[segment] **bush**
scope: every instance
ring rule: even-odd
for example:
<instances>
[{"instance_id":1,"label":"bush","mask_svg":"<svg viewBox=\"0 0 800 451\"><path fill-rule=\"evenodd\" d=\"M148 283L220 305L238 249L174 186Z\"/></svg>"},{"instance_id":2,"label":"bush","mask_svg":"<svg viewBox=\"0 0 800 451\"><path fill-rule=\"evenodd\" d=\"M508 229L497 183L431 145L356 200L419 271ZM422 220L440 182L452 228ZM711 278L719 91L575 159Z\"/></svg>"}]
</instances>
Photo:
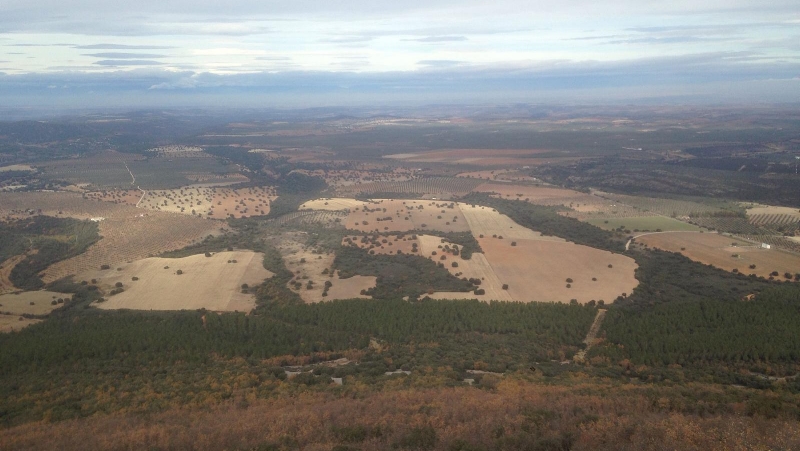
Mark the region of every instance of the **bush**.
<instances>
[{"instance_id":1,"label":"bush","mask_svg":"<svg viewBox=\"0 0 800 451\"><path fill-rule=\"evenodd\" d=\"M110 265L106 264L102 264L104 265L101 265L100 269L102 270L106 270L110 269Z\"/></svg>"},{"instance_id":2,"label":"bush","mask_svg":"<svg viewBox=\"0 0 800 451\"><path fill-rule=\"evenodd\" d=\"M183 273L183 271L179 269L176 272L177 275L182 275Z\"/></svg>"}]
</instances>

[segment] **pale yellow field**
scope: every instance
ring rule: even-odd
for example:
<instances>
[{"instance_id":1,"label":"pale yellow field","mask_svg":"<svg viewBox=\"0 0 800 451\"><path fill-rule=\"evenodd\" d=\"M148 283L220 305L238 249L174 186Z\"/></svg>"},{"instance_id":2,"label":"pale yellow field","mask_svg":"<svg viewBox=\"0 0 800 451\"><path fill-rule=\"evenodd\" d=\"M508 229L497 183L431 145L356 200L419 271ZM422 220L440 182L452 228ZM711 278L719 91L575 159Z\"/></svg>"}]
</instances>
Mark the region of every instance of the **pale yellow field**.
<instances>
[{"instance_id":1,"label":"pale yellow field","mask_svg":"<svg viewBox=\"0 0 800 451\"><path fill-rule=\"evenodd\" d=\"M40 315L45 315L57 308L64 305L62 304L51 305L52 301L59 299L70 299L72 295L63 293L47 291L31 291L14 294L13 293L0 295L0 312L9 313L17 315L27 314Z\"/></svg>"},{"instance_id":2,"label":"pale yellow field","mask_svg":"<svg viewBox=\"0 0 800 451\"><path fill-rule=\"evenodd\" d=\"M394 200L382 199L355 209L351 210L346 223L347 228L364 232L403 232L416 229L421 230L437 230L449 232L464 232L469 231L469 225L464 217L458 204L453 202L426 200Z\"/></svg>"},{"instance_id":3,"label":"pale yellow field","mask_svg":"<svg viewBox=\"0 0 800 451\"><path fill-rule=\"evenodd\" d=\"M511 246L510 240L486 238L478 240L492 268L500 282L510 285L508 291L513 299L521 302L540 301L570 302L572 298L583 304L591 300L602 300L610 302L623 293L631 293L638 283L633 274L637 266L634 260L626 256L564 241L560 242L540 240L518 240L516 246ZM574 280L567 289L567 278Z\"/></svg>"},{"instance_id":4,"label":"pale yellow field","mask_svg":"<svg viewBox=\"0 0 800 451\"><path fill-rule=\"evenodd\" d=\"M113 289L117 282L121 282L125 291L110 297L104 302L95 304L98 308L107 309L163 310L193 310L204 308L214 311L250 311L255 305L254 294L241 293L241 285L246 283L253 288L274 274L263 268L263 254L250 251L217 252L208 258L201 254L178 259L160 258L147 258L121 266L122 270L93 271L79 276L80 280L97 279L99 287L106 293ZM181 270L183 274L178 275L176 270ZM132 277L140 279L133 282Z\"/></svg>"},{"instance_id":5,"label":"pale yellow field","mask_svg":"<svg viewBox=\"0 0 800 451\"><path fill-rule=\"evenodd\" d=\"M530 230L514 222L511 218L496 211L489 207L479 206L472 206L468 204L460 204L460 208L466 220L473 235L478 238L482 235L485 237L491 237L495 234L509 240L520 239L560 241L564 241L563 239L552 236L543 236L541 233Z\"/></svg>"},{"instance_id":6,"label":"pale yellow field","mask_svg":"<svg viewBox=\"0 0 800 451\"><path fill-rule=\"evenodd\" d=\"M284 255L284 261L287 268L295 274L294 278L289 282L287 286L297 292L306 304L337 299L368 298L370 296L360 295L361 290L375 287L376 277L372 276L356 276L346 279L340 279L338 273L330 273L335 254L315 254L309 250L305 250L289 242L287 245L281 246L281 250ZM323 296L325 281L330 281L333 285L329 288L327 296ZM294 284L295 280L302 285L297 289ZM306 288L309 281L313 282L311 289ZM328 274L322 274L326 269L330 270Z\"/></svg>"}]
</instances>

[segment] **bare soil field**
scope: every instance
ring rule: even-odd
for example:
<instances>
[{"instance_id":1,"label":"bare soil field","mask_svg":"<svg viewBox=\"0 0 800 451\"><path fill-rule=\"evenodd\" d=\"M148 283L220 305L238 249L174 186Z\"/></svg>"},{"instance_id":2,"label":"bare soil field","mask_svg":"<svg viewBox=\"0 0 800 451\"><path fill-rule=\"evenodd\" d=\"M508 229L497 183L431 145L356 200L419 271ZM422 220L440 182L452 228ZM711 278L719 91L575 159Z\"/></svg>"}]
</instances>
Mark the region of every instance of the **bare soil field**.
<instances>
[{"instance_id":1,"label":"bare soil field","mask_svg":"<svg viewBox=\"0 0 800 451\"><path fill-rule=\"evenodd\" d=\"M360 209L351 210L346 223L346 228L366 232L403 232L416 229L425 230L438 230L448 232L464 232L470 230L469 225L458 204L453 202L421 200L384 200L379 200L374 204L363 205Z\"/></svg>"},{"instance_id":2,"label":"bare soil field","mask_svg":"<svg viewBox=\"0 0 800 451\"><path fill-rule=\"evenodd\" d=\"M89 200L76 193L60 192L27 192L23 193L0 193L0 217L28 217L30 212L52 216L97 220L102 239L90 247L85 253L68 260L59 262L46 269L43 280L48 283L68 275L80 273L95 269L104 264L115 265L136 260L181 248L198 241L210 234L217 234L223 225L219 222L171 213L138 209L129 205Z\"/></svg>"},{"instance_id":3,"label":"bare soil field","mask_svg":"<svg viewBox=\"0 0 800 451\"><path fill-rule=\"evenodd\" d=\"M415 153L407 153L388 155L383 157L407 162L465 164L487 166L511 166L534 165L576 159L572 157L566 158L539 157L536 155L552 152L547 149L442 149Z\"/></svg>"},{"instance_id":4,"label":"bare soil field","mask_svg":"<svg viewBox=\"0 0 800 451\"><path fill-rule=\"evenodd\" d=\"M375 286L376 276L356 276L346 279L340 279L338 274L332 271L335 255L331 253L316 253L297 242L285 240L280 247L286 267L296 275L288 284L288 287L296 291L306 304L337 299L368 298L370 296L360 295L361 291ZM333 284L326 290L326 282Z\"/></svg>"},{"instance_id":5,"label":"bare soil field","mask_svg":"<svg viewBox=\"0 0 800 451\"><path fill-rule=\"evenodd\" d=\"M254 294L242 293L242 284L256 286L274 274L263 268L263 254L250 251L215 252L209 258L201 254L177 259L161 258L147 258L121 266L121 270L97 270L79 275L84 279L97 279L99 287L107 293L119 282L123 285L124 292L108 297L105 302L95 303L97 307L104 309L166 310L193 310L204 308L214 311L250 311L255 305Z\"/></svg>"},{"instance_id":6,"label":"bare soil field","mask_svg":"<svg viewBox=\"0 0 800 451\"><path fill-rule=\"evenodd\" d=\"M32 291L4 294L0 296L0 312L7 314L18 315L28 314L37 315L47 315L53 310L64 305L56 301L59 299L70 299L72 295L63 293L41 290L43 291ZM57 302L55 305L52 304L53 300Z\"/></svg>"},{"instance_id":7,"label":"bare soil field","mask_svg":"<svg viewBox=\"0 0 800 451\"><path fill-rule=\"evenodd\" d=\"M22 164L14 164L16 165L12 165L4 166L0 167L0 172L21 171L25 171L30 172L35 171L37 170L33 167L28 165Z\"/></svg>"},{"instance_id":8,"label":"bare soil field","mask_svg":"<svg viewBox=\"0 0 800 451\"><path fill-rule=\"evenodd\" d=\"M768 278L773 271L777 271L779 275L776 279L784 280L783 274L787 272L794 274L800 271L800 255L794 254L773 249L762 249L760 244L714 233L698 233L675 232L671 233L658 233L641 236L636 241L654 248L680 253L693 260L729 271L737 270L744 274L753 274ZM755 269L749 266L755 264Z\"/></svg>"},{"instance_id":9,"label":"bare soil field","mask_svg":"<svg viewBox=\"0 0 800 451\"><path fill-rule=\"evenodd\" d=\"M512 240L525 239L534 240L563 241L563 239L552 236L543 236L541 233L530 230L518 224L508 217L489 207L479 206L473 206L461 203L460 208L467 222L472 233L476 238L480 238L481 236L490 238L494 235L501 236L506 240Z\"/></svg>"},{"instance_id":10,"label":"bare soil field","mask_svg":"<svg viewBox=\"0 0 800 451\"><path fill-rule=\"evenodd\" d=\"M508 291L514 300L525 302L558 302L567 303L574 299L581 303L585 303L591 300L602 300L610 302L623 293L630 293L638 283L634 276L634 272L637 266L634 260L625 256L568 242L563 242L536 240L518 240L516 246L511 246L510 241L488 238L478 239L488 261L500 282L509 286Z\"/></svg>"},{"instance_id":11,"label":"bare soil field","mask_svg":"<svg viewBox=\"0 0 800 451\"><path fill-rule=\"evenodd\" d=\"M168 190L149 190L138 205L138 207L152 210L173 212L215 219L225 219L229 217L239 218L255 215L264 215L269 213L271 200L277 197L273 188L267 187L255 187L236 189L221 187L208 187L202 188L197 187Z\"/></svg>"}]
</instances>

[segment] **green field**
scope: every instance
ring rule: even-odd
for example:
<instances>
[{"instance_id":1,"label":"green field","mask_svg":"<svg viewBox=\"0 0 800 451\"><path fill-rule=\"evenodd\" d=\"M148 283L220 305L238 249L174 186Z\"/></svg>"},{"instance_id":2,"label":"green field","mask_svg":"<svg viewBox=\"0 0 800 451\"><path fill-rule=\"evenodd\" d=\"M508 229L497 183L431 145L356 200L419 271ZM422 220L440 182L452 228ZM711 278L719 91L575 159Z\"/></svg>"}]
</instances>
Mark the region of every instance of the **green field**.
<instances>
[{"instance_id":1,"label":"green field","mask_svg":"<svg viewBox=\"0 0 800 451\"><path fill-rule=\"evenodd\" d=\"M670 231L698 231L702 228L671 218L662 216L647 216L645 217L613 218L597 218L587 219L586 222L606 230L613 230L622 227L627 230L636 231Z\"/></svg>"}]
</instances>

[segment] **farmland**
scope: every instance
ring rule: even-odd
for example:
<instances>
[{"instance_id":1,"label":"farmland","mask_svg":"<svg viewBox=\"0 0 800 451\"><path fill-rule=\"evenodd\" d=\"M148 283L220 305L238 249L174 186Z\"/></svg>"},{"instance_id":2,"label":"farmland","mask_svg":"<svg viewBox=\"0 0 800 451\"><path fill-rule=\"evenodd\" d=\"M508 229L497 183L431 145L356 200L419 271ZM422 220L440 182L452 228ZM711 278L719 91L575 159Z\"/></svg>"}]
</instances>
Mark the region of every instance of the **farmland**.
<instances>
[{"instance_id":1,"label":"farmland","mask_svg":"<svg viewBox=\"0 0 800 451\"><path fill-rule=\"evenodd\" d=\"M352 195L359 194L368 195L372 194L397 193L397 197L412 194L419 195L424 198L437 199L448 199L468 193L481 183L480 181L466 178L452 177L425 177L404 181L375 182L353 185L349 185L337 188L337 193L344 195Z\"/></svg>"},{"instance_id":2,"label":"farmland","mask_svg":"<svg viewBox=\"0 0 800 451\"><path fill-rule=\"evenodd\" d=\"M254 295L242 287L257 286L273 274L262 267L263 254L248 251L216 252L208 257L202 254L181 258L148 258L121 265L119 269L95 270L79 274L79 279L95 279L99 288L108 293L119 287L125 290L95 304L100 309L166 310L196 310L202 308L214 311L251 311L255 304Z\"/></svg>"},{"instance_id":3,"label":"farmland","mask_svg":"<svg viewBox=\"0 0 800 451\"><path fill-rule=\"evenodd\" d=\"M45 316L55 309L63 306L65 302L69 303L71 296L70 294L41 290L43 291L38 291L18 292L0 295L0 333L18 330L41 321L41 319L34 318L36 316Z\"/></svg>"},{"instance_id":4,"label":"farmland","mask_svg":"<svg viewBox=\"0 0 800 451\"><path fill-rule=\"evenodd\" d=\"M677 232L673 233L656 233L638 237L636 241L654 248L680 253L696 261L707 264L729 271L735 270L744 274L754 274L761 277L783 280L785 272L791 274L793 278L800 267L800 255L780 251L773 249L762 249L759 242L747 241L714 233L706 233ZM778 276L772 276L773 272L777 272Z\"/></svg>"},{"instance_id":5,"label":"farmland","mask_svg":"<svg viewBox=\"0 0 800 451\"><path fill-rule=\"evenodd\" d=\"M343 279L334 268L334 254L318 252L307 248L297 239L292 239L292 234L286 234L280 243L279 247L285 266L293 274L293 278L288 281L287 286L297 292L304 302L310 303L340 299L367 298L361 291L375 287L375 277L357 275Z\"/></svg>"},{"instance_id":6,"label":"farmland","mask_svg":"<svg viewBox=\"0 0 800 451\"><path fill-rule=\"evenodd\" d=\"M612 230L621 228L625 230L630 230L634 232L661 231L698 231L702 229L694 225L671 218L662 216L645 216L643 217L613 218L606 219L598 218L587 219L586 222L601 228L608 230Z\"/></svg>"},{"instance_id":7,"label":"farmland","mask_svg":"<svg viewBox=\"0 0 800 451\"><path fill-rule=\"evenodd\" d=\"M129 205L84 199L80 194L61 192L28 192L22 193L0 193L0 216L28 217L32 206L38 206L35 213L44 215L96 220L102 239L80 255L57 263L46 270L42 278L47 283L66 276L97 268L104 264L115 264L133 261L183 247L219 231L221 223L180 214L138 209Z\"/></svg>"},{"instance_id":8,"label":"farmland","mask_svg":"<svg viewBox=\"0 0 800 451\"><path fill-rule=\"evenodd\" d=\"M386 155L384 158L416 163L432 163L463 164L487 167L501 167L545 164L560 161L567 161L575 158L566 155L562 156L553 156L552 150L544 149L438 149L423 152Z\"/></svg>"},{"instance_id":9,"label":"farmland","mask_svg":"<svg viewBox=\"0 0 800 451\"><path fill-rule=\"evenodd\" d=\"M427 294L434 299L465 299L563 302L567 303L574 299L580 303L601 300L609 301L624 293L630 293L637 283L633 275L637 264L631 259L621 255L567 242L562 238L544 235L524 227L492 208L464 203L455 203L398 199L394 200L377 200L359 205L342 200L336 203L315 201L305 206L320 205L324 208L348 205L351 209L346 222L347 230L372 233L370 235L346 235L343 244L355 246L377 255L413 254L422 256L442 265L455 277L479 280L480 293L448 292L435 291ZM413 230L426 230L447 232L471 232L485 252L473 253L469 260L457 255L451 250L458 247L440 237L423 234L407 234Z\"/></svg>"}]
</instances>

